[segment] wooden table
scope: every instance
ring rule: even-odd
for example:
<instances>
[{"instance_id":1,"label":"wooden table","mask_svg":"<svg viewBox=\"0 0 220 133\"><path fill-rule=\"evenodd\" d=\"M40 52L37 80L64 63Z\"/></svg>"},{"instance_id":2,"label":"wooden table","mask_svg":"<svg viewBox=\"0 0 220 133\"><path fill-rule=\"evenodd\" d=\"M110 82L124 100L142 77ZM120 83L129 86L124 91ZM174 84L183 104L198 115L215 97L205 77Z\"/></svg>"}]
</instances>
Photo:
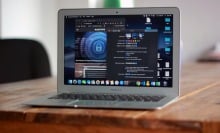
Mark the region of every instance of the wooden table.
<instances>
[{"instance_id":1,"label":"wooden table","mask_svg":"<svg viewBox=\"0 0 220 133\"><path fill-rule=\"evenodd\" d=\"M166 133L170 132L175 133L220 133L220 64L214 63L207 64L205 63L193 64L184 65L181 78L181 96L178 101L163 109L154 111L144 110L122 110L100 109L85 109L63 108L45 108L29 107L21 104L24 102L43 95L56 91L56 78L48 78L0 85L0 133L12 133L14 132L19 133L23 132L34 133L52 133L56 132L63 133L111 133L146 133L150 132L159 133Z\"/></svg>"}]
</instances>

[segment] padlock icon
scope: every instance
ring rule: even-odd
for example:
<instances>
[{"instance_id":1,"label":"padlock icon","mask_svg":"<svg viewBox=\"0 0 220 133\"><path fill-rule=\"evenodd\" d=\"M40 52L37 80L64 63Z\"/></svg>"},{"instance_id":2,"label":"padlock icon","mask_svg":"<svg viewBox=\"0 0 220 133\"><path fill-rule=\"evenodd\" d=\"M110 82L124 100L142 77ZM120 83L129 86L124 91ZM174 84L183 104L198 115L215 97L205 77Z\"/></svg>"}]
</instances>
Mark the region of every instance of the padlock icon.
<instances>
[{"instance_id":1,"label":"padlock icon","mask_svg":"<svg viewBox=\"0 0 220 133\"><path fill-rule=\"evenodd\" d=\"M97 53L98 52L102 52L103 50L103 48L101 44L99 43L95 45L97 46L95 48Z\"/></svg>"}]
</instances>

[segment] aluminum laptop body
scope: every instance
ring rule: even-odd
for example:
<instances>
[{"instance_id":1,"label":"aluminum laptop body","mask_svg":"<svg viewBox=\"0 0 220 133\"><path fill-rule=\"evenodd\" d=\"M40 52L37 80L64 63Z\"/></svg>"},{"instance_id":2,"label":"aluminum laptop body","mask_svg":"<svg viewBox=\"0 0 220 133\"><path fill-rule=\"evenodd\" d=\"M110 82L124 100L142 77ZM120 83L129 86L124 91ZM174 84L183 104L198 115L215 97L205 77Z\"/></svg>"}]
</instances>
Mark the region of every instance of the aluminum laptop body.
<instances>
[{"instance_id":1,"label":"aluminum laptop body","mask_svg":"<svg viewBox=\"0 0 220 133\"><path fill-rule=\"evenodd\" d=\"M180 16L179 9L174 7L165 7L161 8L157 7L149 8L129 8L107 9L61 9L58 13L58 53L57 96L45 97L25 103L33 106L64 107L87 108L109 108L132 109L158 109L174 101L178 98L180 89L179 85L180 69Z\"/></svg>"}]
</instances>

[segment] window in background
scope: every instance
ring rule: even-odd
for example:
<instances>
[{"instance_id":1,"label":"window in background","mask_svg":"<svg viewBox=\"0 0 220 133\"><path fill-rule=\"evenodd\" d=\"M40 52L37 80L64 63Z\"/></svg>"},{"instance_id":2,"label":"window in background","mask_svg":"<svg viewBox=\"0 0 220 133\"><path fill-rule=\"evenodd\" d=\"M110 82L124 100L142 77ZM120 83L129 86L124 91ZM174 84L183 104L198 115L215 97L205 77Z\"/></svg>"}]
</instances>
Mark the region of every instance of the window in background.
<instances>
[{"instance_id":1,"label":"window in background","mask_svg":"<svg viewBox=\"0 0 220 133\"><path fill-rule=\"evenodd\" d=\"M101 8L105 7L108 8L112 8L127 7L133 7L134 5L134 0L89 0L89 7L92 8Z\"/></svg>"}]
</instances>

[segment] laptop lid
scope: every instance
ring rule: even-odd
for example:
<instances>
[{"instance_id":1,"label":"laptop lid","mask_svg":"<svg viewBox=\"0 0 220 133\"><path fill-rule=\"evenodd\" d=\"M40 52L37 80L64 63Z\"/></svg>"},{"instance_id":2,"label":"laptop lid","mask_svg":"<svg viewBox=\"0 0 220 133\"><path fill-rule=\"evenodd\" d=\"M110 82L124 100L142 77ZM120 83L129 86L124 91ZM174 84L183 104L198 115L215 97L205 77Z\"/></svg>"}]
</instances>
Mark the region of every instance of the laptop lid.
<instances>
[{"instance_id":1,"label":"laptop lid","mask_svg":"<svg viewBox=\"0 0 220 133\"><path fill-rule=\"evenodd\" d=\"M83 93L95 93L140 94L159 94L175 96L179 96L179 83L180 41L180 25L179 10L176 8L122 8L118 9L61 9L58 14L58 93L68 92Z\"/></svg>"}]
</instances>

